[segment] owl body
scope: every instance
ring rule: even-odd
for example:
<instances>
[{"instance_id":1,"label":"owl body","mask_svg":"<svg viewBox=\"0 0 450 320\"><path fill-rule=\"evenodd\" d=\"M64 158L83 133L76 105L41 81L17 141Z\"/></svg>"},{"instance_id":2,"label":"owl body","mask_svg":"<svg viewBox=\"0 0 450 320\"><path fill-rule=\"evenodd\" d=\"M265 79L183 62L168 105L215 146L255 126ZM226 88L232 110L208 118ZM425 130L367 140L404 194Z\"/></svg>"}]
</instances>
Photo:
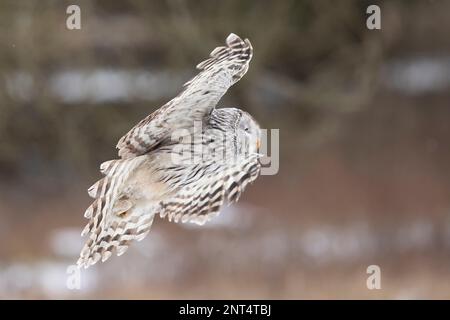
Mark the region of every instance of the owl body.
<instances>
[{"instance_id":1,"label":"owl body","mask_svg":"<svg viewBox=\"0 0 450 320\"><path fill-rule=\"evenodd\" d=\"M147 235L155 216L166 217L171 221L202 224L218 214L223 203L236 201L248 184L256 179L260 172L259 155L260 128L256 121L247 113L236 108L215 108L222 95L245 74L252 56L252 48L250 42L232 34L227 38L226 46L216 48L207 59L196 67L202 71L185 85L185 90L171 101L145 118L120 139L118 145L120 159L107 161L101 165L100 170L104 177L89 188L88 193L95 200L84 214L89 221L82 234L90 235L77 262L81 266L88 267L100 260L105 261L115 252L118 256L124 253L132 241L140 241Z\"/></svg>"}]
</instances>

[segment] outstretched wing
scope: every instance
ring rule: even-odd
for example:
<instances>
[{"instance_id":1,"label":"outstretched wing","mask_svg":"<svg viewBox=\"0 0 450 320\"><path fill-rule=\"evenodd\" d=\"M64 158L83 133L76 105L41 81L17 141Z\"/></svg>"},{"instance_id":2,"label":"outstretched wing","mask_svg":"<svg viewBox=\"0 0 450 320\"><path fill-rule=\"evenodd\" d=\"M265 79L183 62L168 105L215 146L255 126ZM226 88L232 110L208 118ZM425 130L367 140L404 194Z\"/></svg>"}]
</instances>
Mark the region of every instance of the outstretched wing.
<instances>
[{"instance_id":1,"label":"outstretched wing","mask_svg":"<svg viewBox=\"0 0 450 320\"><path fill-rule=\"evenodd\" d=\"M144 161L144 157L138 157L131 159L123 159L107 161L101 165L101 172L105 175L102 179L89 188L88 192L91 197L95 199L89 208L85 211L85 217L89 219L89 222L83 230L82 235L88 235L88 239L82 250L78 261L78 265L87 267L94 264L101 259L103 261L107 260L115 250L119 256L128 248L128 244L133 240L139 240L143 239L149 230L153 219L153 215L151 210L145 211L133 210L133 203L124 196L123 191L126 186L125 182L135 169Z\"/></svg>"},{"instance_id":2,"label":"outstretched wing","mask_svg":"<svg viewBox=\"0 0 450 320\"><path fill-rule=\"evenodd\" d=\"M185 89L176 97L141 121L119 140L117 145L119 157L126 159L141 155L168 141L173 131L177 129L192 128L195 121L200 121L211 112L221 98L231 86L242 78L247 72L252 55L252 46L248 39L243 40L233 33L227 37L225 46L215 48L211 53L209 58L196 66L201 72L184 85Z\"/></svg>"},{"instance_id":3,"label":"outstretched wing","mask_svg":"<svg viewBox=\"0 0 450 320\"><path fill-rule=\"evenodd\" d=\"M237 163L233 164L202 163L198 164L198 168L193 167L190 171L192 174L188 176L177 194L170 199L161 203L160 215L163 219L167 215L170 221L180 222L193 222L201 225L218 214L224 202L233 202L237 201L247 185L252 182L258 177L260 171L259 154L253 154Z\"/></svg>"}]
</instances>

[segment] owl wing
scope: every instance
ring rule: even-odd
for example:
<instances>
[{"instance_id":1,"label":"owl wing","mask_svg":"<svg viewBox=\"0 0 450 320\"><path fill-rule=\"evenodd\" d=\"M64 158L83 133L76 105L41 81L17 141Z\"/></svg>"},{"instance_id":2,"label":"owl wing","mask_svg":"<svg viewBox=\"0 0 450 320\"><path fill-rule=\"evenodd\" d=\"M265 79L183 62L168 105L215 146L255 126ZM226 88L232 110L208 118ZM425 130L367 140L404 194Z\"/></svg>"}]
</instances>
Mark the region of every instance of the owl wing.
<instances>
[{"instance_id":1,"label":"owl wing","mask_svg":"<svg viewBox=\"0 0 450 320\"><path fill-rule=\"evenodd\" d=\"M135 169L136 170L145 160L145 156L128 159L122 159L112 160L105 162L101 165L101 171L104 177L98 181L88 189L89 195L95 199L85 212L85 217L89 219L88 223L82 231L82 236L88 235L88 238L82 250L77 264L86 268L100 260L106 261L115 250L119 256L128 248L129 243L133 240L142 240L149 230L153 220L153 215L151 211L147 212L138 212L131 210L134 204L123 196L123 190L126 186L125 182Z\"/></svg>"},{"instance_id":2,"label":"owl wing","mask_svg":"<svg viewBox=\"0 0 450 320\"><path fill-rule=\"evenodd\" d=\"M211 53L209 58L196 66L201 72L184 85L184 90L176 97L141 121L119 140L117 146L120 158L130 158L144 154L169 140L172 133L177 129L192 128L195 121L200 121L211 112L221 98L231 86L242 78L248 70L253 51L249 39L244 40L232 33L226 38L226 46L217 47Z\"/></svg>"},{"instance_id":3,"label":"owl wing","mask_svg":"<svg viewBox=\"0 0 450 320\"><path fill-rule=\"evenodd\" d=\"M255 180L258 176L260 172L260 165L259 161L260 155L255 154L242 159L239 163L225 164L219 164L215 162L205 163L201 163L192 168L191 175L186 177L186 183L182 183L178 193L170 199L161 203L160 216L163 218L167 216L170 221L180 222L193 222L201 225L218 214L224 202L233 202L237 201L247 185Z\"/></svg>"}]
</instances>

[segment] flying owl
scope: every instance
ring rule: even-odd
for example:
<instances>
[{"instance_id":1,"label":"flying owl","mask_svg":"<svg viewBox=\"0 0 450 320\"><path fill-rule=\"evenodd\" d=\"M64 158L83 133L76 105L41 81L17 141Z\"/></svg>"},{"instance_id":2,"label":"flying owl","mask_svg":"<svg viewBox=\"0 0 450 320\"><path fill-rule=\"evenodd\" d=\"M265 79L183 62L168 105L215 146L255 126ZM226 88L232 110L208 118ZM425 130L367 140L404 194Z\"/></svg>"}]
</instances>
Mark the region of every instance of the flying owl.
<instances>
[{"instance_id":1,"label":"flying owl","mask_svg":"<svg viewBox=\"0 0 450 320\"><path fill-rule=\"evenodd\" d=\"M81 235L88 235L88 239L81 252L78 265L87 268L100 260L105 261L115 252L119 257L126 251L131 242L142 240L148 233L155 216L166 217L171 221L203 224L218 214L223 204L237 201L246 186L257 178L260 172L259 152L261 133L259 125L248 113L236 108L215 108L221 98L231 86L240 80L247 72L253 52L249 39L243 40L235 34L230 34L226 40L226 45L215 48L209 58L197 65L199 73L185 84L180 94L141 121L119 140L117 146L120 159L106 161L99 168L104 177L88 189L89 195L95 199L84 215L89 221Z\"/></svg>"}]
</instances>

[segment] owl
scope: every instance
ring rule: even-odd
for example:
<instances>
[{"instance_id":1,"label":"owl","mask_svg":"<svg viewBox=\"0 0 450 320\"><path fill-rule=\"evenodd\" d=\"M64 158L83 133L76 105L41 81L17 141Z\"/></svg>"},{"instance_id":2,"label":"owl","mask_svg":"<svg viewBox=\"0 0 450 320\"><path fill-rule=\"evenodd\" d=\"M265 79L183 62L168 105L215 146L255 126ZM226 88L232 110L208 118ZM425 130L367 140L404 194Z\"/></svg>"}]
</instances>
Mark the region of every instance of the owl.
<instances>
[{"instance_id":1,"label":"owl","mask_svg":"<svg viewBox=\"0 0 450 320\"><path fill-rule=\"evenodd\" d=\"M142 120L120 139L117 145L119 158L101 163L100 170L103 177L88 189L88 193L94 200L84 214L89 221L81 234L89 236L78 259L78 266L86 268L100 261L105 261L113 254L122 255L133 241L141 241L148 233L156 215L175 222L203 224L218 214L223 204L237 201L247 185L255 180L260 172L260 147L261 131L259 125L248 113L236 108L216 108L217 103L230 87L241 79L248 70L253 52L250 40L244 40L232 33L227 37L225 46L216 47L206 60L197 65L199 73L184 85L180 94Z\"/></svg>"}]
</instances>

